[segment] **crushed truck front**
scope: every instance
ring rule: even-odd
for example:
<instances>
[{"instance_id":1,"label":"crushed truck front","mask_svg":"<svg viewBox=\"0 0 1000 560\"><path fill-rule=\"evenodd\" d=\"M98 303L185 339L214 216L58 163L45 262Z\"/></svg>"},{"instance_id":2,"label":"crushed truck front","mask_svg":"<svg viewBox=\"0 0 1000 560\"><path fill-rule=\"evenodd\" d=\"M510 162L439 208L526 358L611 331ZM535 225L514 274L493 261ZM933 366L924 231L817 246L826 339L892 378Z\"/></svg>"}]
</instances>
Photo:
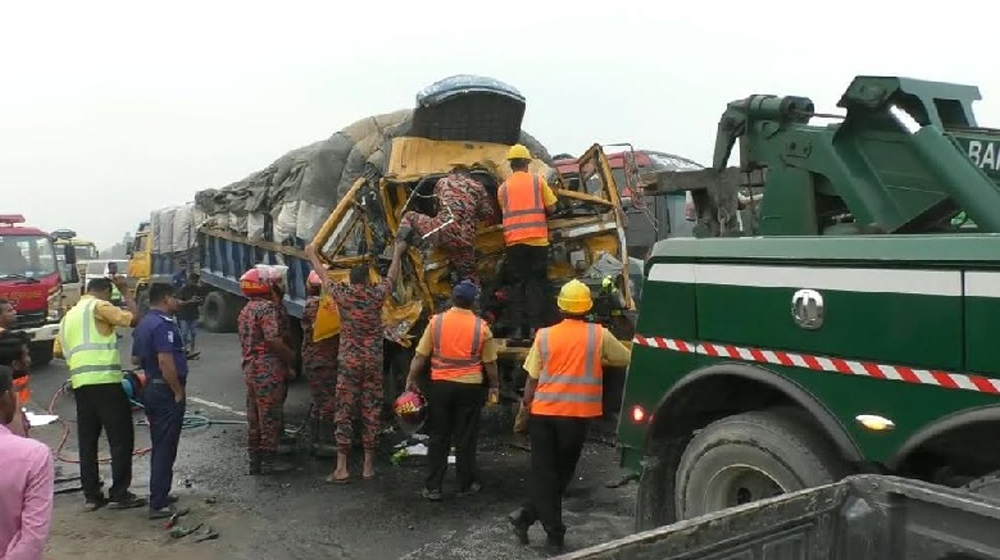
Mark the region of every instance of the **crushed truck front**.
<instances>
[{"instance_id":1,"label":"crushed truck front","mask_svg":"<svg viewBox=\"0 0 1000 560\"><path fill-rule=\"evenodd\" d=\"M314 241L335 279L342 280L352 266L365 262L379 265L373 271L385 272L387 249L391 248L403 212L410 209L433 215L436 210L433 197L434 183L448 174L453 163L462 162L473 168L473 177L483 184L499 214L496 189L511 172L505 158L509 145L482 142L446 141L414 137L401 137L393 140L386 172L361 178L350 190L320 230ZM551 296L567 280L577 277L592 287L595 297L595 319L606 324L623 340L631 340L633 306L624 263L627 259L620 199L607 162L599 146L594 145L581 159L582 178L576 191L567 189L557 182L552 186L560 201L549 222L551 244L549 270ZM393 369L389 376L401 383L414 343L430 315L446 308L454 278L444 251L409 249L403 264L403 275L386 310ZM481 311L493 318L491 326L500 345L502 388L505 398L514 399L523 386L524 374L520 366L528 347L513 345L506 337L511 332L504 302L507 286L503 268L505 250L500 223L478 224L476 256L482 287ZM606 395L606 412L617 413L624 372L608 371L609 385L613 387ZM545 174L549 168L537 159L532 165L532 172ZM554 320L555 308L546 310L549 320Z\"/></svg>"}]
</instances>

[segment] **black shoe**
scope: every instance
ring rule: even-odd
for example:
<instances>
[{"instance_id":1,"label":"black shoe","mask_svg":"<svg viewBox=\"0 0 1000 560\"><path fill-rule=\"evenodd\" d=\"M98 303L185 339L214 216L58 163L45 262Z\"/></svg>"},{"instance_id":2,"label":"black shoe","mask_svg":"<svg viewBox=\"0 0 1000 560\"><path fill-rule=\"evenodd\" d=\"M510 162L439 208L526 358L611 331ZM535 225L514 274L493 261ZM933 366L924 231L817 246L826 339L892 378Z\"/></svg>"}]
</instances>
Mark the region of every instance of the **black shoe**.
<instances>
[{"instance_id":1,"label":"black shoe","mask_svg":"<svg viewBox=\"0 0 1000 560\"><path fill-rule=\"evenodd\" d=\"M99 496L99 497L91 499L90 498L86 499L84 507L84 512L92 512L103 507L108 503L107 499L103 496Z\"/></svg>"},{"instance_id":2,"label":"black shoe","mask_svg":"<svg viewBox=\"0 0 1000 560\"><path fill-rule=\"evenodd\" d=\"M434 490L423 488L421 493L422 497L427 500L434 502L438 502L442 501L442 494L440 490Z\"/></svg>"},{"instance_id":3,"label":"black shoe","mask_svg":"<svg viewBox=\"0 0 1000 560\"><path fill-rule=\"evenodd\" d=\"M557 536L548 535L546 539L545 547L547 552L550 554L559 554L563 551L564 547L564 536Z\"/></svg>"},{"instance_id":4,"label":"black shoe","mask_svg":"<svg viewBox=\"0 0 1000 560\"><path fill-rule=\"evenodd\" d=\"M472 482L468 488L459 491L456 495L460 498L471 496L479 493L482 489L482 485L478 482Z\"/></svg>"},{"instance_id":5,"label":"black shoe","mask_svg":"<svg viewBox=\"0 0 1000 560\"><path fill-rule=\"evenodd\" d=\"M108 508L118 510L131 509L144 506L148 503L145 498L141 498L129 492L123 497L119 499L113 499L108 502Z\"/></svg>"},{"instance_id":6,"label":"black shoe","mask_svg":"<svg viewBox=\"0 0 1000 560\"><path fill-rule=\"evenodd\" d=\"M526 546L529 542L528 531L530 527L525 518L523 509L520 509L508 515L508 519L520 544Z\"/></svg>"},{"instance_id":7,"label":"black shoe","mask_svg":"<svg viewBox=\"0 0 1000 560\"><path fill-rule=\"evenodd\" d=\"M172 505L167 506L159 509L150 509L149 514L149 519L151 520L166 519L174 516L181 517L186 515L191 511L187 508L181 508L179 509Z\"/></svg>"},{"instance_id":8,"label":"black shoe","mask_svg":"<svg viewBox=\"0 0 1000 560\"><path fill-rule=\"evenodd\" d=\"M276 453L271 452L269 453L262 453L260 459L260 474L264 475L277 474L288 472L294 470L294 466L279 458Z\"/></svg>"}]
</instances>

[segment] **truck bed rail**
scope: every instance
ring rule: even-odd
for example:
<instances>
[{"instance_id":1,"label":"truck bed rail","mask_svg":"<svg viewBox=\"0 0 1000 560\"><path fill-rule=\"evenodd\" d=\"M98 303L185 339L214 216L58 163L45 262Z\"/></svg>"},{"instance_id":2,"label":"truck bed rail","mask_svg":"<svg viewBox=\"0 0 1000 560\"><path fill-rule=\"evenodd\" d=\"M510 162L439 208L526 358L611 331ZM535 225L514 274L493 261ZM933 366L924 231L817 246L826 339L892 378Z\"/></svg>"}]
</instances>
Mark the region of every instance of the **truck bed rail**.
<instances>
[{"instance_id":1,"label":"truck bed rail","mask_svg":"<svg viewBox=\"0 0 1000 560\"><path fill-rule=\"evenodd\" d=\"M859 475L831 484L745 505L633 535L560 556L561 560L836 560L955 560L1000 558L1000 505L987 498L956 489L891 476Z\"/></svg>"}]
</instances>

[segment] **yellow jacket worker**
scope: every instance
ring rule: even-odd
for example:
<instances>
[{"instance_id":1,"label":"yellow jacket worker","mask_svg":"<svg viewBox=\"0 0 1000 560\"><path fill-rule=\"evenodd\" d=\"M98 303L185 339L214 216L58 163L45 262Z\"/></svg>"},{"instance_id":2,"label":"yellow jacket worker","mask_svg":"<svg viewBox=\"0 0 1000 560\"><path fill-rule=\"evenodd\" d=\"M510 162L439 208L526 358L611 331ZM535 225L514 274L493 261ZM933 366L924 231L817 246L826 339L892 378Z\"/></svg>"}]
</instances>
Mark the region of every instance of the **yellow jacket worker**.
<instances>
[{"instance_id":1,"label":"yellow jacket worker","mask_svg":"<svg viewBox=\"0 0 1000 560\"><path fill-rule=\"evenodd\" d=\"M147 501L129 492L132 474L132 456L134 448L134 429L131 412L131 405L123 388L120 358L115 327L134 327L138 313L135 302L127 289L124 279L119 277L114 280L123 296L128 311L119 309L110 302L112 295L112 281L106 278L95 278L88 283L87 292L63 318L54 347L55 355L65 358L76 403L81 482L88 511L107 504L114 509L142 507ZM101 489L98 470L98 441L102 430L106 431L111 452L113 482L107 501Z\"/></svg>"}]
</instances>

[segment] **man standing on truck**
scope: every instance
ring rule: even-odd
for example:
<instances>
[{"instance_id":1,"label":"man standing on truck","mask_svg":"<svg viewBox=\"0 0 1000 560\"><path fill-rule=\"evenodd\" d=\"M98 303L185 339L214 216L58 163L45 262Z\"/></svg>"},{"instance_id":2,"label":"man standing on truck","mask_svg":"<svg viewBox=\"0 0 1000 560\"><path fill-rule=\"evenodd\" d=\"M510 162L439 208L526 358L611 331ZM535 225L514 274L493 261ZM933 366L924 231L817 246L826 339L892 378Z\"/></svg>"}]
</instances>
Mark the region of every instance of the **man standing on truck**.
<instances>
[{"instance_id":1,"label":"man standing on truck","mask_svg":"<svg viewBox=\"0 0 1000 560\"><path fill-rule=\"evenodd\" d=\"M311 422L312 446L314 454L320 443L327 443L333 434L332 422L335 414L335 398L340 337L339 332L321 340L314 341L314 326L321 306L333 304L329 297L323 293L323 279L326 274L321 275L314 269L307 278L307 298L301 320L303 334L301 352L303 367L309 384L312 399L311 410Z\"/></svg>"},{"instance_id":2,"label":"man standing on truck","mask_svg":"<svg viewBox=\"0 0 1000 560\"><path fill-rule=\"evenodd\" d=\"M450 262L460 280L469 279L478 285L478 275L476 270L475 247L477 226L480 221L491 222L494 218L495 212L485 188L472 177L469 166L457 160L451 164L451 173L435 182L434 194L438 202L438 213L434 217L408 210L402 217L397 235L397 245L421 244L425 235L433 245L440 246L447 254Z\"/></svg>"},{"instance_id":3,"label":"man standing on truck","mask_svg":"<svg viewBox=\"0 0 1000 560\"><path fill-rule=\"evenodd\" d=\"M602 417L603 379L602 364L623 367L629 363L630 351L608 330L600 325L587 322L585 318L593 305L590 289L579 280L571 280L561 288L557 301L564 320L551 327L539 329L523 365L529 376L524 390L523 405L530 407L531 469L530 498L527 504L511 515L509 519L520 542L527 545L529 526L540 520L547 534L547 544L550 548L562 549L566 527L562 520L562 496L572 478L584 444L589 419Z\"/></svg>"},{"instance_id":4,"label":"man standing on truck","mask_svg":"<svg viewBox=\"0 0 1000 560\"><path fill-rule=\"evenodd\" d=\"M137 314L136 304L123 278L117 277L113 280L122 294L127 310L123 310L111 304L112 280L101 277L89 280L86 293L63 317L54 346L54 355L65 358L76 405L81 482L88 512L108 504L113 510L145 506L146 501L130 492L134 446L134 427L129 399L121 386L123 377L115 327L134 327ZM111 451L113 484L110 489L109 501L104 498L98 470L98 443L102 430L106 433Z\"/></svg>"},{"instance_id":5,"label":"man standing on truck","mask_svg":"<svg viewBox=\"0 0 1000 560\"><path fill-rule=\"evenodd\" d=\"M516 325L513 339L532 339L534 331L542 325L543 312L546 307L548 252L549 243L547 217L554 208L557 198L543 177L529 172L532 156L525 146L518 144L510 148L507 157L513 173L498 189L498 197L502 212L503 234L506 247L506 259L505 270L513 290L510 300L511 316L527 322Z\"/></svg>"},{"instance_id":6,"label":"man standing on truck","mask_svg":"<svg viewBox=\"0 0 1000 560\"><path fill-rule=\"evenodd\" d=\"M283 406L287 392L287 383L296 357L286 340L287 323L281 301L282 296L281 281L271 270L262 270L254 267L240 277L241 292L250 300L239 313L237 328L242 350L242 363L247 391L248 442L249 475L270 474L289 471L293 466L280 461L277 454L283 423Z\"/></svg>"},{"instance_id":7,"label":"man standing on truck","mask_svg":"<svg viewBox=\"0 0 1000 560\"><path fill-rule=\"evenodd\" d=\"M310 244L304 249L317 274L321 273L328 292L336 303L341 321L341 329L335 415L337 452L336 470L327 477L328 482L341 484L349 481L348 460L353 438L353 423L355 411L359 404L363 423L362 442L364 453L362 477L367 481L374 477L374 457L383 399L384 325L381 315L384 303L390 294L400 268L401 251L395 251L386 277L373 286L369 281L369 268L367 264L354 267L349 274L349 284L331 281L325 273L315 248Z\"/></svg>"},{"instance_id":8,"label":"man standing on truck","mask_svg":"<svg viewBox=\"0 0 1000 560\"><path fill-rule=\"evenodd\" d=\"M487 399L493 404L499 399L499 380L496 363L497 351L492 333L484 320L475 315L472 308L478 296L478 287L466 279L454 287L452 293L452 308L432 317L416 348L407 379L407 390L416 391L418 377L430 360L429 414L432 431L428 451L428 473L422 496L431 501L440 501L443 480L448 468L448 456L453 440L456 450L456 465L460 496L475 494L481 490L475 467L476 451L481 411ZM488 377L488 390L483 387L483 369Z\"/></svg>"}]
</instances>

